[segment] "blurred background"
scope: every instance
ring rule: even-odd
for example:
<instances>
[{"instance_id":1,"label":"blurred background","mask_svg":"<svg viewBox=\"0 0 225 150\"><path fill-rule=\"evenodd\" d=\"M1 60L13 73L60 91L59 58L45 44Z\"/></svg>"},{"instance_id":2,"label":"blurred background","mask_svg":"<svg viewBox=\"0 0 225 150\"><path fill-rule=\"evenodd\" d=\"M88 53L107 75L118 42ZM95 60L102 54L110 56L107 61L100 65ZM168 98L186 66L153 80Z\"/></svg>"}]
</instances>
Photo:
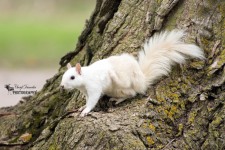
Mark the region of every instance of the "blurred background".
<instances>
[{"instance_id":1,"label":"blurred background","mask_svg":"<svg viewBox=\"0 0 225 150\"><path fill-rule=\"evenodd\" d=\"M85 20L89 18L95 6L95 0L17 0L0 0L0 107L14 105L18 102L23 95L10 95L4 86L7 84L14 86L15 84L22 85L26 84L32 86L36 86L39 91L47 79L53 76L57 71L59 67L59 62L60 58L70 51L74 50L76 45L77 40L85 25Z\"/></svg>"}]
</instances>

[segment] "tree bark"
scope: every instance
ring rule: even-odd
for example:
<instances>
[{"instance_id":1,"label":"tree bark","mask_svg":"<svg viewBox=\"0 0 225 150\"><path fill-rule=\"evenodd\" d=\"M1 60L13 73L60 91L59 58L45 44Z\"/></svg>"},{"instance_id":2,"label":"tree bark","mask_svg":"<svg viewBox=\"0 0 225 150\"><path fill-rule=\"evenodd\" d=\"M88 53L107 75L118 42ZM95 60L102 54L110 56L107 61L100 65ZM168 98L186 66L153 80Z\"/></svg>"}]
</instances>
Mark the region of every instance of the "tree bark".
<instances>
[{"instance_id":1,"label":"tree bark","mask_svg":"<svg viewBox=\"0 0 225 150\"><path fill-rule=\"evenodd\" d=\"M166 150L179 149L225 149L225 127L224 123L225 113L225 49L225 1L221 0L134 0L97 0L95 9L79 39L75 50L62 57L60 62L61 66L57 74L47 81L43 89L34 96L25 98L17 105L13 107L5 108L0 109L0 113L4 114L0 116L0 149L31 149L35 150L44 149L76 149L80 150L101 149L162 149ZM77 61L84 65L88 65L98 60L113 55L120 54L126 52L136 54L142 46L143 41L152 35L156 32L164 30L170 30L176 28L181 28L187 30L187 37L185 41L195 43L201 47L205 52L206 56L206 60L202 61L191 59L186 65L174 67L169 77L164 77L154 85L150 87L146 96L139 95L116 106L108 101L107 97L102 98L97 108L90 115L83 118L78 117L78 111L70 115L71 111L75 110L85 103L80 93L75 90L68 92L62 92L58 88L62 75L66 69L64 65L70 62L74 65ZM23 137L26 132L29 136L24 139Z\"/></svg>"}]
</instances>

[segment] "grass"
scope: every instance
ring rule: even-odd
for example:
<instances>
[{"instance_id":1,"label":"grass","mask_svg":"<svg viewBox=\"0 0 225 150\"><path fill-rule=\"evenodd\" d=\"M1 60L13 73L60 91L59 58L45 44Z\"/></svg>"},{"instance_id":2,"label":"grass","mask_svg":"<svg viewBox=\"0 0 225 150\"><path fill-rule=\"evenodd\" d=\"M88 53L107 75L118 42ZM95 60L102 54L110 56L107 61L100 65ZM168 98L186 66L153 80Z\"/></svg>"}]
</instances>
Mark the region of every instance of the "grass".
<instances>
[{"instance_id":1,"label":"grass","mask_svg":"<svg viewBox=\"0 0 225 150\"><path fill-rule=\"evenodd\" d=\"M52 15L46 17L46 16L38 14L25 14L27 13L12 14L4 16L0 16L0 67L14 68L21 67L34 67L39 68L46 67L50 67L58 65L60 58L68 52L74 50L76 45L77 40L84 26L85 19L89 17L93 8L94 2L91 8L81 8L77 6L76 11L71 11L57 12Z\"/></svg>"},{"instance_id":2,"label":"grass","mask_svg":"<svg viewBox=\"0 0 225 150\"><path fill-rule=\"evenodd\" d=\"M0 56L2 63L0 64L6 65L11 64L10 66L16 67L23 66L36 66L40 65L42 66L46 63L50 65L50 62L54 63L57 59L59 60L61 56L70 51L74 49L76 41L80 33L82 28L82 24L74 23L74 27L65 23L59 25L55 21L47 22L30 22L26 20L25 21L21 20L15 22L12 20L6 21L0 24Z\"/></svg>"}]
</instances>

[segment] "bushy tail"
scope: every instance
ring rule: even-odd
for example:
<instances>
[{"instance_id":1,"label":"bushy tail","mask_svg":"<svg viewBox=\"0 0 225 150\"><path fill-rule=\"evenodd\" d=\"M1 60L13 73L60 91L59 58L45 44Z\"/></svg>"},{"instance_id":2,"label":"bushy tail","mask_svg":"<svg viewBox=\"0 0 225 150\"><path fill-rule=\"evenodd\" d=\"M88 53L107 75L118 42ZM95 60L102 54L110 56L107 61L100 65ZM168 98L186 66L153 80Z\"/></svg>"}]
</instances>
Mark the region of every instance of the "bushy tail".
<instances>
[{"instance_id":1,"label":"bushy tail","mask_svg":"<svg viewBox=\"0 0 225 150\"><path fill-rule=\"evenodd\" d=\"M168 75L168 74L171 70L172 65L176 63L180 64L184 63L188 56L195 58L204 59L204 54L202 50L197 46L193 44L187 44L181 41L184 35L184 31L178 30L174 30L170 32L165 31L155 35L148 40L144 45L144 49L139 52L139 64L141 69L146 77L148 84L149 85L153 84L155 80L159 78L164 75Z\"/></svg>"}]
</instances>

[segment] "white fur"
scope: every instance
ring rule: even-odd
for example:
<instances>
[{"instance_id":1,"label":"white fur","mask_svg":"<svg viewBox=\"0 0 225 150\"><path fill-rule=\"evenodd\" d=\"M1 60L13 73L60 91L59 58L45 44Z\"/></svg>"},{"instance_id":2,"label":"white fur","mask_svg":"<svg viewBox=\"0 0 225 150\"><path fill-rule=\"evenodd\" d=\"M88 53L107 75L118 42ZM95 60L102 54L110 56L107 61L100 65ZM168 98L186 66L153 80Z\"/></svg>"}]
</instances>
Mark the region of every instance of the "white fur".
<instances>
[{"instance_id":1,"label":"white fur","mask_svg":"<svg viewBox=\"0 0 225 150\"><path fill-rule=\"evenodd\" d=\"M117 56L112 56L106 59L100 60L87 67L81 67L81 75L79 75L74 67L68 69L64 74L62 79L61 86L63 86L67 89L71 89L75 88L81 91L87 98L86 105L79 110L83 110L80 116L85 116L94 108L101 96L104 94L114 98L118 98L120 101L127 98L134 97L138 93L144 94L149 86L150 85L161 76L166 75L171 71L171 66L175 63L184 63L187 56L203 59L204 55L201 49L195 45L191 44L186 44L183 42L181 40L184 35L183 31L174 30L170 32L165 32L157 34L148 40L144 45L144 50L140 51L138 61L132 56L128 54L124 54ZM75 76L75 80L70 80L71 76Z\"/></svg>"},{"instance_id":2,"label":"white fur","mask_svg":"<svg viewBox=\"0 0 225 150\"><path fill-rule=\"evenodd\" d=\"M147 86L151 85L156 80L162 76L164 75L168 75L168 74L171 70L172 65L176 63L180 64L184 63L188 56L195 58L204 59L204 54L202 50L197 46L193 44L187 44L183 42L182 41L183 36L185 35L183 31L179 30L174 30L170 32L165 31L155 35L147 41L144 45L144 50L140 51L139 54L139 62L141 69L146 77L147 79Z\"/></svg>"}]
</instances>

